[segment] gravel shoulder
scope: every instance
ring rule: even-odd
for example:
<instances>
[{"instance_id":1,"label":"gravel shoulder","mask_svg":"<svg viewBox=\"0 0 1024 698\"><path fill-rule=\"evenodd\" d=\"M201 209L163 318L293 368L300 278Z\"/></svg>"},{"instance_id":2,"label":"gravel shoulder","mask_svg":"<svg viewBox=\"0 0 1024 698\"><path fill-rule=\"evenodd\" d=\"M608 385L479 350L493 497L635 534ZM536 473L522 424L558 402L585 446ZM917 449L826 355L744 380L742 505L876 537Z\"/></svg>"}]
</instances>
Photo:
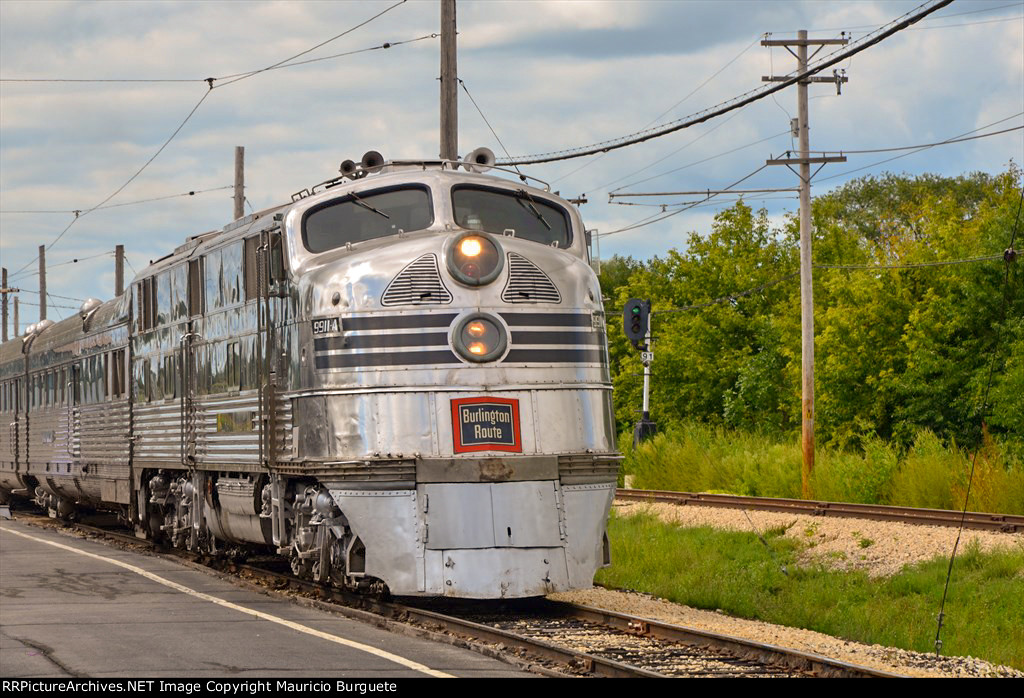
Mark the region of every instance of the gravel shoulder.
<instances>
[{"instance_id":1,"label":"gravel shoulder","mask_svg":"<svg viewBox=\"0 0 1024 698\"><path fill-rule=\"evenodd\" d=\"M614 509L621 515L650 513L665 521L689 527L711 527L762 534L770 530L785 529L785 536L798 540L807 546L803 561L807 563L819 563L840 571L861 570L874 577L889 576L897 573L904 567L942 556L949 556L959 531L952 527L919 525L848 518L835 518L688 505L684 506L662 503L618 502ZM1024 533L1001 533L971 530L963 530L959 546L960 552L976 544L983 553L1001 547L1024 550Z\"/></svg>"},{"instance_id":2,"label":"gravel shoulder","mask_svg":"<svg viewBox=\"0 0 1024 698\"><path fill-rule=\"evenodd\" d=\"M806 562L823 563L840 570L861 569L873 576L892 575L907 565L949 554L957 534L953 528L879 522L857 519L835 519L768 512L748 512L710 507L623 502L615 504L620 516L649 511L665 520L688 526L709 526L750 532L753 526L760 534L769 529L786 528L786 534L807 544ZM855 643L816 632L731 617L717 612L694 609L644 594L595 588L590 590L553 595L553 599L599 607L648 618L819 654L852 663L916 677L1007 677L1024 678L1024 672L969 657L942 657L875 645ZM959 545L975 544L985 551L1000 547L1024 547L1024 535L965 531Z\"/></svg>"}]
</instances>

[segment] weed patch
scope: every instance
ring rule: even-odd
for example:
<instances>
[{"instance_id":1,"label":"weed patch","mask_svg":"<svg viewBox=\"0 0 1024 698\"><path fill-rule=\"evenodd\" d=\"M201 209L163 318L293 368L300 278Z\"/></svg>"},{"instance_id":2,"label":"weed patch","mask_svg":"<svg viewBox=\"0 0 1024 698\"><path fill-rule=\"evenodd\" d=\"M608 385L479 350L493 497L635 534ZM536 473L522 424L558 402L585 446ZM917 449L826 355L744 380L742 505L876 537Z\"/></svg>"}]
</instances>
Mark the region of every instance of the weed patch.
<instances>
[{"instance_id":1,"label":"weed patch","mask_svg":"<svg viewBox=\"0 0 1024 698\"><path fill-rule=\"evenodd\" d=\"M720 609L732 615L814 630L858 642L902 648L922 652L934 652L935 623L948 567L948 558L940 558L908 568L892 577L872 578L860 571L838 572L820 565L796 566L804 544L771 531L764 537L772 550L768 551L754 534L665 524L651 515L641 514L632 516L612 516L609 529L614 565L598 574L598 581L614 586L639 590L679 603L703 609ZM1024 549L984 553L970 545L957 558L945 610L942 654L969 655L1024 670Z\"/></svg>"}]
</instances>

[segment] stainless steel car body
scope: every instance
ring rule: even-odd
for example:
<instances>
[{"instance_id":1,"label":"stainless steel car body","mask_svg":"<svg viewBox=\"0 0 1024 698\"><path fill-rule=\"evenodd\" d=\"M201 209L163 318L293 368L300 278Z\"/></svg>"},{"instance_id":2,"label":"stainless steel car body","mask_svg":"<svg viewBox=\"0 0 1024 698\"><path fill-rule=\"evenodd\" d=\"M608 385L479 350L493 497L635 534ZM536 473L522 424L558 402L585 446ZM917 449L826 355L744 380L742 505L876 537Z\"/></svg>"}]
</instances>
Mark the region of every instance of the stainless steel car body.
<instances>
[{"instance_id":1,"label":"stainless steel car body","mask_svg":"<svg viewBox=\"0 0 1024 698\"><path fill-rule=\"evenodd\" d=\"M518 598L591 585L595 570L609 560L605 528L618 470L603 308L597 280L588 263L583 226L576 208L556 196L513 180L454 170L451 163L388 163L380 174L322 184L320 191L193 239L140 274L132 285L130 324L104 335L129 349L131 387L122 412L131 423L118 456L113 486L86 486L91 462L64 445L59 459L14 423L7 445L14 472L19 471L18 438L30 441L26 466L35 483L7 471L7 456L0 454L0 489L41 483L50 504L122 505L142 529L184 545L214 547L225 542L270 544L292 559L295 571L325 580L382 580L394 594ZM468 285L451 270L454 240L467 234L453 203L453 187L512 197L531 215L564 215L568 238L550 245L517 236L514 227L475 235L492 240L500 253L500 271L490 283ZM427 195L430 225L319 251L311 251L303 226L313 213L335 202L365 203L375 192L412 188ZM505 339L492 360L480 361L460 347L460 327L481 317ZM87 430L85 412L60 403L28 413L29 420L67 420L67 444ZM0 380L18 381L14 360L0 364ZM48 472L62 460L78 479ZM72 319L62 332L83 335Z\"/></svg>"}]
</instances>

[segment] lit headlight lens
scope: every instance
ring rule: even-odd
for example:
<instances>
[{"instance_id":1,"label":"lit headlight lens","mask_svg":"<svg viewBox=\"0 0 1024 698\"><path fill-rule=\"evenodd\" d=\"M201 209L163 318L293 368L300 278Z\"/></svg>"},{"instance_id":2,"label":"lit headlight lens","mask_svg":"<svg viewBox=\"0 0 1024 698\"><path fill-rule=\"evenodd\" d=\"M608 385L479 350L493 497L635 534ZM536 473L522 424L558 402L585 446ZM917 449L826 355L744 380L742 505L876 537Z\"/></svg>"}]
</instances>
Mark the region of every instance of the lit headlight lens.
<instances>
[{"instance_id":1,"label":"lit headlight lens","mask_svg":"<svg viewBox=\"0 0 1024 698\"><path fill-rule=\"evenodd\" d=\"M483 314L474 314L462 320L457 326L453 335L453 344L460 355L472 362L486 362L495 360L503 355L507 345L505 329L497 319Z\"/></svg>"},{"instance_id":2,"label":"lit headlight lens","mask_svg":"<svg viewBox=\"0 0 1024 698\"><path fill-rule=\"evenodd\" d=\"M456 238L449 247L447 257L447 269L458 282L471 286L479 286L487 284L496 279L503 267L503 256L497 242L485 234L477 233L465 233Z\"/></svg>"}]
</instances>

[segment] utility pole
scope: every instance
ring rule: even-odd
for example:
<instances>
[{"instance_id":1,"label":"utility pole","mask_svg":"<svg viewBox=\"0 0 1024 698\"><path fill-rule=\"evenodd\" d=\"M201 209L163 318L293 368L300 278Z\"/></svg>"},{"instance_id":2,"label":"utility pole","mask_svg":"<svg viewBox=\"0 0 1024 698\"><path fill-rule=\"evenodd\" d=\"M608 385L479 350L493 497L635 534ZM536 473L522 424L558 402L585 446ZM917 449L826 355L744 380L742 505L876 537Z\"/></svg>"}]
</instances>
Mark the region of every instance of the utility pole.
<instances>
[{"instance_id":1,"label":"utility pole","mask_svg":"<svg viewBox=\"0 0 1024 698\"><path fill-rule=\"evenodd\" d=\"M244 146L236 146L235 150L234 171L234 219L237 220L244 216Z\"/></svg>"},{"instance_id":2,"label":"utility pole","mask_svg":"<svg viewBox=\"0 0 1024 698\"><path fill-rule=\"evenodd\" d=\"M115 297L124 294L124 246L119 244L115 249Z\"/></svg>"},{"instance_id":3,"label":"utility pole","mask_svg":"<svg viewBox=\"0 0 1024 698\"><path fill-rule=\"evenodd\" d=\"M441 49L440 68L441 72L440 83L440 159L454 160L458 158L458 117L457 108L458 104L457 93L458 80L457 76L456 35L456 0L441 0Z\"/></svg>"},{"instance_id":4,"label":"utility pole","mask_svg":"<svg viewBox=\"0 0 1024 698\"><path fill-rule=\"evenodd\" d=\"M8 295L16 292L20 289L8 288L8 272L7 268L2 268L2 273L0 273L0 294L2 306L2 342L8 341Z\"/></svg>"},{"instance_id":5,"label":"utility pole","mask_svg":"<svg viewBox=\"0 0 1024 698\"><path fill-rule=\"evenodd\" d=\"M46 309L47 289L46 291L45 245L40 245L38 261L39 265L39 321L46 320Z\"/></svg>"},{"instance_id":6,"label":"utility pole","mask_svg":"<svg viewBox=\"0 0 1024 698\"><path fill-rule=\"evenodd\" d=\"M809 157L808 86L811 82L834 83L841 94L841 85L849 79L835 71L832 77L808 77L798 82L798 118L799 158L768 159L767 164L799 165L801 321L802 339L802 494L805 499L811 497L810 478L814 468L815 450L814 421L814 323L813 310L811 202L810 185L811 179L810 164L819 164L818 172L828 162L846 162L846 157ZM807 39L807 30L800 30L797 39L761 40L761 46L783 46L798 60L797 74L803 74L808 68L808 46L817 46L819 51L824 45L846 45L849 39ZM772 82L785 81L785 77L763 76L761 80ZM795 54L790 46L797 48Z\"/></svg>"},{"instance_id":7,"label":"utility pole","mask_svg":"<svg viewBox=\"0 0 1024 698\"><path fill-rule=\"evenodd\" d=\"M19 325L19 299L15 295L13 305L13 323L14 337L18 337L20 332Z\"/></svg>"}]
</instances>

